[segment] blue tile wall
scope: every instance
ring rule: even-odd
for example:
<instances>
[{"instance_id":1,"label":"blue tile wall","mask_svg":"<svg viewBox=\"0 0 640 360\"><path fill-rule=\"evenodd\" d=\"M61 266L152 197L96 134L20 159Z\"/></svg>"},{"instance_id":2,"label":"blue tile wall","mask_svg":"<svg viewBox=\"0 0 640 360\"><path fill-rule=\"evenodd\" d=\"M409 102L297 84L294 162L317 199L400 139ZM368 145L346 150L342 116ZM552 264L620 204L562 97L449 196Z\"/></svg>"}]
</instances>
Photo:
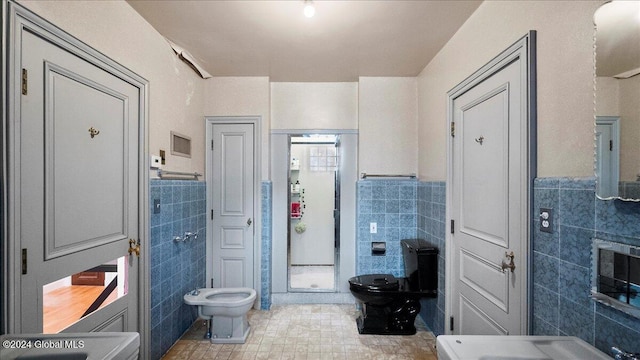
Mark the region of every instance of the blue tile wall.
<instances>
[{"instance_id":1,"label":"blue tile wall","mask_svg":"<svg viewBox=\"0 0 640 360\"><path fill-rule=\"evenodd\" d=\"M356 252L357 259L356 274L386 273L399 277L404 277L404 272L400 241L404 239L417 238L417 190L418 180L359 180L357 184L357 208L356 215L357 219ZM375 241L386 241L386 256L372 256L371 243ZM370 234L370 222L377 222L377 234Z\"/></svg>"},{"instance_id":2,"label":"blue tile wall","mask_svg":"<svg viewBox=\"0 0 640 360\"><path fill-rule=\"evenodd\" d=\"M590 280L591 242L594 237L634 245L640 245L640 203L598 200L595 195L595 178L537 178L534 183L533 248L533 335L567 335L579 337L608 354L611 346L618 346L632 352L640 352L640 320L606 306L596 303L589 298ZM552 234L540 232L537 214L540 207L553 208L553 230Z\"/></svg>"},{"instance_id":3,"label":"blue tile wall","mask_svg":"<svg viewBox=\"0 0 640 360\"><path fill-rule=\"evenodd\" d=\"M179 180L158 180L154 179L150 181L151 262L151 359L159 359L190 326L197 317L196 309L183 303L183 295L188 291L205 286L206 252L206 202L204 182ZM197 239L184 242L172 241L175 236L182 236L186 231L195 232L199 235ZM154 213L154 200L160 200L160 213Z\"/></svg>"},{"instance_id":4,"label":"blue tile wall","mask_svg":"<svg viewBox=\"0 0 640 360\"><path fill-rule=\"evenodd\" d=\"M261 185L262 196L261 207L262 234L261 257L261 269L262 277L261 298L261 302L260 306L262 310L269 310L271 306L271 260L272 238L272 181L263 181Z\"/></svg>"},{"instance_id":5,"label":"blue tile wall","mask_svg":"<svg viewBox=\"0 0 640 360\"><path fill-rule=\"evenodd\" d=\"M421 300L421 307L420 316L435 336L444 334L445 314L445 249L446 189L445 182L420 182L418 185L418 216L417 237L424 239L435 245L439 248L438 265L438 298L426 298Z\"/></svg>"}]
</instances>

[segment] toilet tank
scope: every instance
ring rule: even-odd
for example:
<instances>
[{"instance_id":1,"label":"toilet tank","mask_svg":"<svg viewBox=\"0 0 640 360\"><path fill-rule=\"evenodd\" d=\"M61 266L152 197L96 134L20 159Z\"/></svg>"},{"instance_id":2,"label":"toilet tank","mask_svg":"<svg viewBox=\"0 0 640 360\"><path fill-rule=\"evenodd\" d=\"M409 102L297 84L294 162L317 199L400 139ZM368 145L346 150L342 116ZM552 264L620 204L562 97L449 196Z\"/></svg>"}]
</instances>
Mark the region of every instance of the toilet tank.
<instances>
[{"instance_id":1,"label":"toilet tank","mask_svg":"<svg viewBox=\"0 0 640 360\"><path fill-rule=\"evenodd\" d=\"M411 291L416 291L427 292L437 294L438 282L438 255L439 251L437 247L422 239L406 239L401 241L405 272L405 276L407 277Z\"/></svg>"}]
</instances>

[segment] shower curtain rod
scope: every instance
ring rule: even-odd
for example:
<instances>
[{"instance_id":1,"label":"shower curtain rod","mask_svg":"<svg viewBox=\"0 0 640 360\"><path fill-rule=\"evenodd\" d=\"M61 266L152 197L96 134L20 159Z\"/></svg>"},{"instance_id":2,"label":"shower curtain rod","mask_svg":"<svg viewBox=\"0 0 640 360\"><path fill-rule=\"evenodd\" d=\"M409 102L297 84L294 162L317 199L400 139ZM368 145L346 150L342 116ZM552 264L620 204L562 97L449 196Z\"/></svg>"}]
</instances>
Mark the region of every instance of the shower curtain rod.
<instances>
[{"instance_id":1,"label":"shower curtain rod","mask_svg":"<svg viewBox=\"0 0 640 360\"><path fill-rule=\"evenodd\" d=\"M409 174L368 174L363 172L362 174L361 172L361 179L365 179L369 177L374 178L374 177L379 178L407 178L414 179L417 177L415 173Z\"/></svg>"}]
</instances>

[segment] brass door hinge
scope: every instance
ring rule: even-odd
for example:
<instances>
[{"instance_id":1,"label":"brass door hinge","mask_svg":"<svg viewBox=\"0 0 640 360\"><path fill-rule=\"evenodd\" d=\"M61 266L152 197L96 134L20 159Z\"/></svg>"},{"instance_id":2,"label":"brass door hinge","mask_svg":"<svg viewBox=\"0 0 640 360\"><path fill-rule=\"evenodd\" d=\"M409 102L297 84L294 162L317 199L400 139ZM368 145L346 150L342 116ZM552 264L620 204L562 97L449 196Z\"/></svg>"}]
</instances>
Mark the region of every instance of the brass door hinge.
<instances>
[{"instance_id":1,"label":"brass door hinge","mask_svg":"<svg viewBox=\"0 0 640 360\"><path fill-rule=\"evenodd\" d=\"M451 137L455 137L455 122L452 121L450 127L450 129Z\"/></svg>"}]
</instances>

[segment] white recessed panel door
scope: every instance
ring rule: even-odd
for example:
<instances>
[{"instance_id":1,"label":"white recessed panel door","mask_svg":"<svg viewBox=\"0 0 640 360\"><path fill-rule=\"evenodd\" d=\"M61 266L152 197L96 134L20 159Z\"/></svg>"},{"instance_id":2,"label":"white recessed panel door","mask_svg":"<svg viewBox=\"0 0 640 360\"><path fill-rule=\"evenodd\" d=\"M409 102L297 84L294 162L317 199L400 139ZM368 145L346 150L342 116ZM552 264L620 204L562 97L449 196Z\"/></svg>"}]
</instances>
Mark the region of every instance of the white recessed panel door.
<instances>
[{"instance_id":1,"label":"white recessed panel door","mask_svg":"<svg viewBox=\"0 0 640 360\"><path fill-rule=\"evenodd\" d=\"M16 143L19 206L17 211L20 221L17 232L21 248L26 260L26 268L20 278L20 316L21 332L38 333L43 331L43 286L83 271L99 267L113 273L121 295L112 303L70 323L63 331L137 331L138 258L128 254L130 238L138 242L138 156L139 90L135 86L60 46L22 28L20 48L21 67L28 76L28 90L20 97L20 117L16 124L20 131Z\"/></svg>"},{"instance_id":2,"label":"white recessed panel door","mask_svg":"<svg viewBox=\"0 0 640 360\"><path fill-rule=\"evenodd\" d=\"M238 124L215 124L211 126L213 144L212 148L211 165L213 175L212 184L212 236L213 268L213 287L248 287L253 288L254 256L254 129L252 124Z\"/></svg>"},{"instance_id":3,"label":"white recessed panel door","mask_svg":"<svg viewBox=\"0 0 640 360\"><path fill-rule=\"evenodd\" d=\"M450 240L452 266L451 295L451 330L453 334L475 334L514 335L526 332L526 278L528 197L527 102L526 58L516 51L491 68L451 99L451 117L455 125L451 140L451 208L450 215L455 224ZM516 267L511 269L505 266L512 264Z\"/></svg>"}]
</instances>

